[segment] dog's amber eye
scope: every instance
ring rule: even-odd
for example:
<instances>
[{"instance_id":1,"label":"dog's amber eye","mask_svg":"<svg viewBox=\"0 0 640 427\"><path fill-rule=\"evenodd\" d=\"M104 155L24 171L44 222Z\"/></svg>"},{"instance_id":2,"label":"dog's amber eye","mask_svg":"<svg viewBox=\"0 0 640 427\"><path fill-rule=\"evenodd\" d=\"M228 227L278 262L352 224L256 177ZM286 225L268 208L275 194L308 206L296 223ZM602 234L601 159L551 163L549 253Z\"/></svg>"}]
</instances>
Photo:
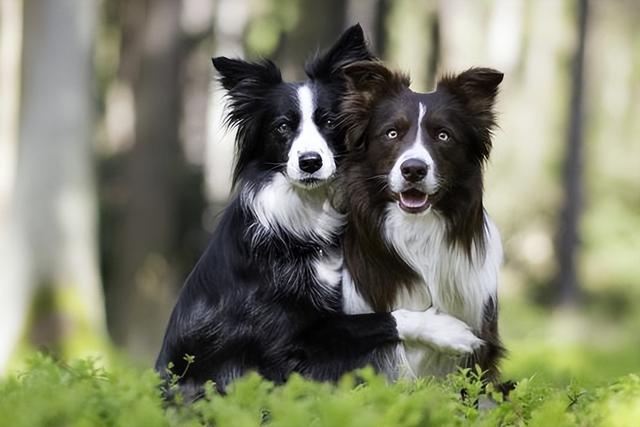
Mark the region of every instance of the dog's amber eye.
<instances>
[{"instance_id":1,"label":"dog's amber eye","mask_svg":"<svg viewBox=\"0 0 640 427\"><path fill-rule=\"evenodd\" d=\"M281 123L281 124L277 126L276 130L279 134L284 135L288 133L290 129L289 125L286 123Z\"/></svg>"},{"instance_id":2,"label":"dog's amber eye","mask_svg":"<svg viewBox=\"0 0 640 427\"><path fill-rule=\"evenodd\" d=\"M444 142L448 141L450 137L448 133L446 131L442 130L440 130L437 134L437 139L440 141Z\"/></svg>"},{"instance_id":3,"label":"dog's amber eye","mask_svg":"<svg viewBox=\"0 0 640 427\"><path fill-rule=\"evenodd\" d=\"M392 139L394 139L398 137L398 131L392 128L386 131L386 134L387 138Z\"/></svg>"}]
</instances>

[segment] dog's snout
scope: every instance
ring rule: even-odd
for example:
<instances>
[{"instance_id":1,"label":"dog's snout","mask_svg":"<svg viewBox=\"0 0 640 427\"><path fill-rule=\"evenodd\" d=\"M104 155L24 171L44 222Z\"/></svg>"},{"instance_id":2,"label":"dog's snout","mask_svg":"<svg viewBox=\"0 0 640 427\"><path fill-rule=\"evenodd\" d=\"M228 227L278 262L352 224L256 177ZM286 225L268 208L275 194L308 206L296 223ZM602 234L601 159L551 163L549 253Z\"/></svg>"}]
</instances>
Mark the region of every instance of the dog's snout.
<instances>
[{"instance_id":1,"label":"dog's snout","mask_svg":"<svg viewBox=\"0 0 640 427\"><path fill-rule=\"evenodd\" d=\"M417 159L411 158L413 159L408 159L403 162L400 167L402 175L406 181L411 182L418 182L422 180L427 175L428 169L428 165L424 161Z\"/></svg>"},{"instance_id":2,"label":"dog's snout","mask_svg":"<svg viewBox=\"0 0 640 427\"><path fill-rule=\"evenodd\" d=\"M321 155L319 153L312 151L300 153L298 161L300 169L307 173L313 173L320 169L323 163Z\"/></svg>"}]
</instances>

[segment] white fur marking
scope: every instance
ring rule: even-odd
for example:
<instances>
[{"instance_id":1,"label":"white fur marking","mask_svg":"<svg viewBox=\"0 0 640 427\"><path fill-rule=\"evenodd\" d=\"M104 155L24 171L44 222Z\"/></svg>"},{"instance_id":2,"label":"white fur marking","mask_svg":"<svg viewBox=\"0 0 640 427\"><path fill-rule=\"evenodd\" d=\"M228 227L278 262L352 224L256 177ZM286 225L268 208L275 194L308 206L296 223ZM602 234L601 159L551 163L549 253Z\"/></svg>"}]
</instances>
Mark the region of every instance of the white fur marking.
<instances>
[{"instance_id":1,"label":"white fur marking","mask_svg":"<svg viewBox=\"0 0 640 427\"><path fill-rule=\"evenodd\" d=\"M315 262L316 277L320 285L328 289L333 289L341 283L343 258L340 251L336 254L326 254Z\"/></svg>"},{"instance_id":2,"label":"white fur marking","mask_svg":"<svg viewBox=\"0 0 640 427\"><path fill-rule=\"evenodd\" d=\"M347 269L345 268L342 275L342 287L343 311L347 314L358 314L373 313L373 310L360 294L355 285L354 282Z\"/></svg>"},{"instance_id":3,"label":"white fur marking","mask_svg":"<svg viewBox=\"0 0 640 427\"><path fill-rule=\"evenodd\" d=\"M245 199L244 204L252 209L259 223L267 230L276 231L280 228L288 231L300 238L308 238L312 236L318 236L322 241L329 242L342 226L344 221L344 217L334 210L326 198L326 194L320 189L310 191L296 188L282 174L278 173L273 176L270 182L257 191L250 189L243 195ZM260 238L258 230L256 230L255 238Z\"/></svg>"},{"instance_id":4,"label":"white fur marking","mask_svg":"<svg viewBox=\"0 0 640 427\"><path fill-rule=\"evenodd\" d=\"M288 154L287 169L287 175L295 181L306 178L327 179L333 175L336 170L336 166L333 153L324 138L320 133L313 119L313 116L316 108L315 101L311 88L307 85L303 85L297 91L301 117L300 124L301 129L299 134L292 144ZM317 152L322 157L322 167L317 171L310 174L299 169L299 155L305 152Z\"/></svg>"},{"instance_id":5,"label":"white fur marking","mask_svg":"<svg viewBox=\"0 0 640 427\"><path fill-rule=\"evenodd\" d=\"M477 330L481 328L484 305L490 298L496 298L499 268L502 260L502 248L499 235L495 226L485 214L486 251L483 258L474 243L471 247L471 259L464 249L456 245L450 245L446 238L446 221L433 211L423 216L407 214L396 208L394 204L389 204L384 226L385 239L392 244L402 258L420 275L423 287L430 297L433 306L461 319ZM398 300L398 307L406 307L406 301Z\"/></svg>"},{"instance_id":6,"label":"white fur marking","mask_svg":"<svg viewBox=\"0 0 640 427\"><path fill-rule=\"evenodd\" d=\"M430 209L425 215L419 216L404 213L393 204L389 204L383 230L386 240L395 248L398 253L420 276L421 282L416 285L419 292L424 292L434 308L459 319L476 331L481 329L485 305L488 301L496 298L499 268L502 260L502 248L498 231L489 218L485 214L486 251L483 257L476 245L471 246L471 259L461 247L451 245L446 241L446 221ZM457 362L443 357L436 352L421 349L414 345L405 345L408 360L419 375L445 373L456 367ZM396 309L407 308L415 304L413 298L408 300L404 294L399 294L395 305ZM456 344L444 342L450 346Z\"/></svg>"},{"instance_id":7,"label":"white fur marking","mask_svg":"<svg viewBox=\"0 0 640 427\"><path fill-rule=\"evenodd\" d=\"M426 163L429 169L427 175L424 180L428 194L436 191L437 185L435 166L434 160L426 149L422 136L422 122L426 113L426 107L420 102L418 118L416 138L413 144L405 151L401 155L395 163L390 173L389 183L392 191L397 192L404 190L405 186L405 180L402 175L401 170L401 166L404 161L410 159L418 159Z\"/></svg>"}]
</instances>

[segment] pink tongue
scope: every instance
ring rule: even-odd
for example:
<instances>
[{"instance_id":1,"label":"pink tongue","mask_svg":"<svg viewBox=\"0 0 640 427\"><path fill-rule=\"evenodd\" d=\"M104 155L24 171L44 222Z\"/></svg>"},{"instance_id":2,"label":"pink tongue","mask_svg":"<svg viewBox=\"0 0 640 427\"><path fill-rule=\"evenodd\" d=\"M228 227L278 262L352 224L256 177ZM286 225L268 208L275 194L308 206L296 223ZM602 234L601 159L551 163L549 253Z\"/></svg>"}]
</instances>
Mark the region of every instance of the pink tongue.
<instances>
[{"instance_id":1,"label":"pink tongue","mask_svg":"<svg viewBox=\"0 0 640 427\"><path fill-rule=\"evenodd\" d=\"M407 207L412 208L419 208L423 206L427 203L427 198L428 200L427 194L421 192L416 190L409 190L404 192L400 193L401 202Z\"/></svg>"}]
</instances>

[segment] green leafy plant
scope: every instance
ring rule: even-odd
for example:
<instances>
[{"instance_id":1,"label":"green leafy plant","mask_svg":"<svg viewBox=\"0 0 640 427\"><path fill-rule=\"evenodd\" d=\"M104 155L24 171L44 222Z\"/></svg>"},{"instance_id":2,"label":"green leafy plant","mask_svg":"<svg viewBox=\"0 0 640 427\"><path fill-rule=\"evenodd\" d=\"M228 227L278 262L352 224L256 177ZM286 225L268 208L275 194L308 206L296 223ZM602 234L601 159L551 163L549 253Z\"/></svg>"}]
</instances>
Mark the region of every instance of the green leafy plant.
<instances>
[{"instance_id":1,"label":"green leafy plant","mask_svg":"<svg viewBox=\"0 0 640 427\"><path fill-rule=\"evenodd\" d=\"M205 397L189 405L178 399L168 406L163 400L162 379L152 370L141 371L119 363L104 370L96 359L78 359L66 363L41 354L30 357L26 370L0 381L0 426L32 427L45 426L226 426L240 427L259 426L294 427L311 425L358 427L381 426L523 426L604 426L633 425L640 417L640 377L632 374L619 378L604 386L587 389L573 383L565 387L552 387L533 377L521 379L506 398L490 384L483 384L481 369L463 369L445 379L422 379L415 381L400 381L390 384L370 368L344 377L338 384L314 383L294 374L284 386L277 386L252 372L232 384L224 396L217 393L212 383L205 384ZM186 371L170 376L168 387L179 394L177 384ZM185 355L186 369L194 362L193 356Z\"/></svg>"}]
</instances>

